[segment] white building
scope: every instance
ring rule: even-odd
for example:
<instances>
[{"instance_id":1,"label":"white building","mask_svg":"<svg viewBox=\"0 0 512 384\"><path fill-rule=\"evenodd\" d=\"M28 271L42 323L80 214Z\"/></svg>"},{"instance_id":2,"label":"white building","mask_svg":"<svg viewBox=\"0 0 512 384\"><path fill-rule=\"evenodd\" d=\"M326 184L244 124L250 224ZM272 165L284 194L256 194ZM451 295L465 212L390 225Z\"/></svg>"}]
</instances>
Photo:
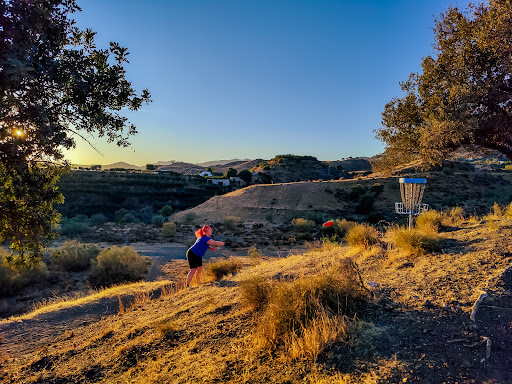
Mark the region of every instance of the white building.
<instances>
[{"instance_id":1,"label":"white building","mask_svg":"<svg viewBox=\"0 0 512 384\"><path fill-rule=\"evenodd\" d=\"M199 175L203 177L212 177L212 173L208 171L204 171L199 174Z\"/></svg>"}]
</instances>

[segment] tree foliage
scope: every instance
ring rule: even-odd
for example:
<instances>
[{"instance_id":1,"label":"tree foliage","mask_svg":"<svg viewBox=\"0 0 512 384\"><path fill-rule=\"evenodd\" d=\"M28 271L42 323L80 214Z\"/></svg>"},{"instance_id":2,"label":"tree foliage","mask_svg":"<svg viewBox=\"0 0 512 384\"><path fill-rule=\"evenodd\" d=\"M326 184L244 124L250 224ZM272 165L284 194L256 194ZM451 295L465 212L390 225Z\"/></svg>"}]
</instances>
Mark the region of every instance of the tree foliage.
<instances>
[{"instance_id":1,"label":"tree foliage","mask_svg":"<svg viewBox=\"0 0 512 384\"><path fill-rule=\"evenodd\" d=\"M238 173L236 169L232 168L229 168L226 173L226 176L227 178L236 177Z\"/></svg>"},{"instance_id":2,"label":"tree foliage","mask_svg":"<svg viewBox=\"0 0 512 384\"><path fill-rule=\"evenodd\" d=\"M390 164L403 163L420 157L427 166L439 164L452 149L468 144L498 150L512 160L512 80L511 76L512 62L512 3L507 0L492 0L488 3L472 5L466 10L450 8L436 20L434 31L435 42L433 55L421 60L422 73L412 73L408 80L400 85L406 96L392 99L385 107L382 117L382 126L375 134L386 145L386 156L381 161Z\"/></svg>"},{"instance_id":3,"label":"tree foliage","mask_svg":"<svg viewBox=\"0 0 512 384\"><path fill-rule=\"evenodd\" d=\"M135 134L137 129L119 112L124 108L136 110L151 100L148 91L144 90L141 95L137 95L125 77L124 65L127 61L128 50L115 43L110 43L109 49L97 49L94 42L95 33L90 30L82 31L75 27L74 22L68 15L80 10L74 0L0 0L0 178L4 187L0 192L0 240L10 239L13 251L18 251L18 261L23 264L25 250L31 250L36 256L40 249L39 239L49 234L58 217L53 207L54 203L62 202L62 196L57 192L56 183L60 174L66 168L62 166L63 155L62 150L75 147L75 138L95 134L121 146L129 145L128 136Z\"/></svg>"}]
</instances>

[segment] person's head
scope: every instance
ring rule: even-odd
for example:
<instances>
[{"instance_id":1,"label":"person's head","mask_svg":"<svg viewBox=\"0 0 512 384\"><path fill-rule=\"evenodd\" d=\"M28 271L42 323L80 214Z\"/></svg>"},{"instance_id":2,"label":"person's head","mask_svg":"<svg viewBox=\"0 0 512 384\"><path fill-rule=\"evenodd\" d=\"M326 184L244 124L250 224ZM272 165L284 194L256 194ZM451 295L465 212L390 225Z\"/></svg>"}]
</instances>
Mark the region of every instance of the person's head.
<instances>
[{"instance_id":1,"label":"person's head","mask_svg":"<svg viewBox=\"0 0 512 384\"><path fill-rule=\"evenodd\" d=\"M210 237L212 234L212 229L210 226L206 225L196 231L195 234L197 238L202 238L200 237L206 236Z\"/></svg>"}]
</instances>

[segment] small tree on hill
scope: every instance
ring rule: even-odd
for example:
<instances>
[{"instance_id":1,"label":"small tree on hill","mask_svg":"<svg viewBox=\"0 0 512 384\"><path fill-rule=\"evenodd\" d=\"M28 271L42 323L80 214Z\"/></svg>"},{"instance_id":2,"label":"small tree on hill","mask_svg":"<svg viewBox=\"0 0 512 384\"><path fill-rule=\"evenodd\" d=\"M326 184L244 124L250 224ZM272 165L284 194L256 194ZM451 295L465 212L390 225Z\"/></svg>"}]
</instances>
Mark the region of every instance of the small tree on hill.
<instances>
[{"instance_id":1,"label":"small tree on hill","mask_svg":"<svg viewBox=\"0 0 512 384\"><path fill-rule=\"evenodd\" d=\"M238 177L244 181L249 184L251 182L252 174L249 170L242 170L238 175Z\"/></svg>"},{"instance_id":2,"label":"small tree on hill","mask_svg":"<svg viewBox=\"0 0 512 384\"><path fill-rule=\"evenodd\" d=\"M226 178L229 178L237 176L237 171L235 169L231 168L229 168L226 173Z\"/></svg>"}]
</instances>

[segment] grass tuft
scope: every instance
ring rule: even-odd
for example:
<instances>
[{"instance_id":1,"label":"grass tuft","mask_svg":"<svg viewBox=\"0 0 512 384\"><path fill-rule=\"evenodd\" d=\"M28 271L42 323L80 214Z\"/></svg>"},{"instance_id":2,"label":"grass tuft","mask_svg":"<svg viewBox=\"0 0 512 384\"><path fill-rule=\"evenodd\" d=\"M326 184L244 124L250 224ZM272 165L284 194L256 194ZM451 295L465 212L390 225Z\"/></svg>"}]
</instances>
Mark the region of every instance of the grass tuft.
<instances>
[{"instance_id":1,"label":"grass tuft","mask_svg":"<svg viewBox=\"0 0 512 384\"><path fill-rule=\"evenodd\" d=\"M368 224L362 223L364 224L356 224L349 229L347 233L345 238L349 245L362 247L366 249L380 242L379 237L378 231L372 226Z\"/></svg>"},{"instance_id":2,"label":"grass tuft","mask_svg":"<svg viewBox=\"0 0 512 384\"><path fill-rule=\"evenodd\" d=\"M213 263L207 266L207 273L212 274L215 280L221 280L224 276L236 274L238 272L242 269L242 265L240 261L233 259L229 259L231 260L226 260Z\"/></svg>"}]
</instances>

